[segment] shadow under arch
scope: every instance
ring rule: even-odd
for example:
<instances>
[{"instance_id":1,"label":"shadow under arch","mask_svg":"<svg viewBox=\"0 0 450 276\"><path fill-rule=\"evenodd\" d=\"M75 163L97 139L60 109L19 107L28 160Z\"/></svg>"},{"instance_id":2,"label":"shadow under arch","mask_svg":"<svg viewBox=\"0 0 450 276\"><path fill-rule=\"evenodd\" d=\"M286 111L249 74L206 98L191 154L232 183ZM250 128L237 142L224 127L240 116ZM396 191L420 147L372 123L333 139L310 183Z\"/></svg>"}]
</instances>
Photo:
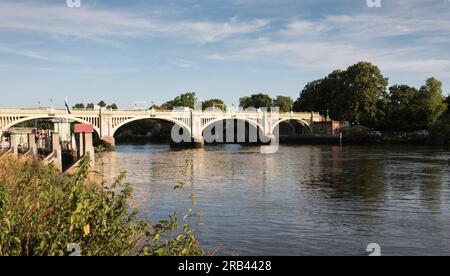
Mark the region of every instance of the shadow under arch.
<instances>
[{"instance_id":1,"label":"shadow under arch","mask_svg":"<svg viewBox=\"0 0 450 276\"><path fill-rule=\"evenodd\" d=\"M309 123L301 119L287 118L288 119L284 119L280 120L273 125L271 131L273 134L277 127L278 127L280 131L283 125L289 125L294 132L294 135L295 134L305 134L303 133L295 133L296 132L298 132L298 129L291 123L294 122L302 127L302 130L306 130L308 134L309 133L311 132L311 127Z\"/></svg>"},{"instance_id":2,"label":"shadow under arch","mask_svg":"<svg viewBox=\"0 0 450 276\"><path fill-rule=\"evenodd\" d=\"M248 119L249 118L234 117L236 118L221 118L215 119L207 123L201 130L202 133L209 127L216 124L216 123L221 122L232 120L243 121L253 126L257 129L262 131L263 129L261 125L260 124Z\"/></svg>"},{"instance_id":3,"label":"shadow under arch","mask_svg":"<svg viewBox=\"0 0 450 276\"><path fill-rule=\"evenodd\" d=\"M43 121L49 121L54 119L71 120L70 124L73 124L73 122L84 124L92 124L91 122L72 116L56 116L52 117L46 116L39 116L35 117L26 117L15 121L4 127L3 132L8 132L8 130L20 124L29 122L42 120ZM99 138L100 136L100 130L97 126L93 125L95 136L96 134Z\"/></svg>"},{"instance_id":4,"label":"shadow under arch","mask_svg":"<svg viewBox=\"0 0 450 276\"><path fill-rule=\"evenodd\" d=\"M253 121L246 118L241 118L238 117L234 118L221 118L213 120L207 123L202 129L201 133L204 138L206 143L235 143L239 144L254 143L260 142L267 143L267 141L261 141L268 139L264 135L263 129L261 125ZM209 138L214 140L214 142L208 140L208 134L215 136ZM220 127L224 131L220 135ZM243 134L239 132L244 131ZM230 140L232 136L232 142ZM232 129L231 131L230 126Z\"/></svg>"},{"instance_id":5,"label":"shadow under arch","mask_svg":"<svg viewBox=\"0 0 450 276\"><path fill-rule=\"evenodd\" d=\"M161 130L160 134L160 138L164 138L164 140L171 140L171 131L174 125L179 126L182 131L187 133L191 138L191 132L188 126L181 122L174 119L155 117L137 117L125 121L114 127L113 134L113 138L117 139L124 134L124 130L130 127L131 136L128 140L136 139L145 135L155 129L158 122ZM125 141L128 142L133 142L131 141Z\"/></svg>"}]
</instances>

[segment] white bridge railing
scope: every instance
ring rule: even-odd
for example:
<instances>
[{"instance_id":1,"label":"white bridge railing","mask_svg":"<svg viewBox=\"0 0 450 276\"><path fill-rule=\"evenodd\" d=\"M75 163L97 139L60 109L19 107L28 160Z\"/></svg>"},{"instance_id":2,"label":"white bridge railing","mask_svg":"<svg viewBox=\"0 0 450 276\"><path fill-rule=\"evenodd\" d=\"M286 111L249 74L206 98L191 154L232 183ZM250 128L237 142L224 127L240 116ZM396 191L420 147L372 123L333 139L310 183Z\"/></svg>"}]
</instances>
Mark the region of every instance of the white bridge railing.
<instances>
[{"instance_id":1,"label":"white bridge railing","mask_svg":"<svg viewBox=\"0 0 450 276\"><path fill-rule=\"evenodd\" d=\"M189 129L192 135L200 135L204 129L212 123L222 120L237 119L245 120L254 124L265 130L265 133L270 134L274 127L282 121L291 120L296 120L310 128L314 121L323 121L323 117L317 113L308 113L286 112L278 113L269 111L255 110L230 109L226 111L216 110L209 110L203 111L187 109L175 110L158 110L154 109L144 110L114 110L102 108L102 109L75 109L69 110L65 109L45 108L23 108L19 109L0 109L0 135L11 127L19 123L35 119L56 118L66 119L83 123L92 124L96 132L102 137L113 137L115 132L124 125L133 121L149 118L160 119L170 121L176 123L185 128Z\"/></svg>"}]
</instances>

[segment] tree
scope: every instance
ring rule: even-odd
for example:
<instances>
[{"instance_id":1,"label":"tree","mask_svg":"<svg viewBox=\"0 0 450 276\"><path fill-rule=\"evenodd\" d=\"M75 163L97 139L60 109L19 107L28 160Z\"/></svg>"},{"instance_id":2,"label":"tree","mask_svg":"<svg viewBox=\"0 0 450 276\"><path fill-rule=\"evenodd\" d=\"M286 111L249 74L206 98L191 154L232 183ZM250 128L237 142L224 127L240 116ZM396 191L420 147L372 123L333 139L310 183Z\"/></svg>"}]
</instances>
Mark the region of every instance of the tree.
<instances>
[{"instance_id":1,"label":"tree","mask_svg":"<svg viewBox=\"0 0 450 276\"><path fill-rule=\"evenodd\" d=\"M319 111L321 103L318 100L321 93L321 84L325 79L320 79L311 82L307 84L301 92L300 96L294 104L294 111L299 112L306 112Z\"/></svg>"},{"instance_id":2,"label":"tree","mask_svg":"<svg viewBox=\"0 0 450 276\"><path fill-rule=\"evenodd\" d=\"M218 99L211 99L204 102L203 102L202 106L203 110L207 109L208 108L215 107L213 108L218 108L224 111L226 110L226 106L222 100Z\"/></svg>"},{"instance_id":3,"label":"tree","mask_svg":"<svg viewBox=\"0 0 450 276\"><path fill-rule=\"evenodd\" d=\"M418 116L421 107L418 103L419 92L416 88L405 85L395 85L389 88L389 95L387 115L386 116L385 125L387 128L399 130L410 130L417 129L418 121L419 120Z\"/></svg>"},{"instance_id":4,"label":"tree","mask_svg":"<svg viewBox=\"0 0 450 276\"><path fill-rule=\"evenodd\" d=\"M101 101L97 104L97 105L103 108L107 106L107 105L103 100Z\"/></svg>"},{"instance_id":5,"label":"tree","mask_svg":"<svg viewBox=\"0 0 450 276\"><path fill-rule=\"evenodd\" d=\"M279 107L279 112L288 112L292 111L293 107L293 101L291 97L281 96L277 96L273 101L273 107Z\"/></svg>"},{"instance_id":6,"label":"tree","mask_svg":"<svg viewBox=\"0 0 450 276\"><path fill-rule=\"evenodd\" d=\"M318 100L322 101L321 102L318 109L319 113L324 116L328 115L332 118L338 120L342 120L341 115L343 112L344 107L336 101L338 96L345 90L345 84L344 79L345 75L345 71L339 70L333 70L324 80L321 85L321 95Z\"/></svg>"},{"instance_id":7,"label":"tree","mask_svg":"<svg viewBox=\"0 0 450 276\"><path fill-rule=\"evenodd\" d=\"M447 106L447 109L444 115L435 123L430 127L431 141L435 144L444 144L449 145L450 143L450 95L448 96L447 96L444 102Z\"/></svg>"},{"instance_id":8,"label":"tree","mask_svg":"<svg viewBox=\"0 0 450 276\"><path fill-rule=\"evenodd\" d=\"M422 115L426 122L428 126L434 124L444 113L447 109L447 105L444 101L444 97L442 91L442 83L438 80L433 77L426 80L426 84L420 88L419 92L420 102L423 108L422 112L424 113Z\"/></svg>"},{"instance_id":9,"label":"tree","mask_svg":"<svg viewBox=\"0 0 450 276\"><path fill-rule=\"evenodd\" d=\"M148 109L152 110L151 109L159 110L164 109L162 107L156 104L152 104L152 106Z\"/></svg>"},{"instance_id":10,"label":"tree","mask_svg":"<svg viewBox=\"0 0 450 276\"><path fill-rule=\"evenodd\" d=\"M444 116L430 127L430 136L432 143L437 144L444 144L449 145L450 143L450 115L445 115L447 116Z\"/></svg>"},{"instance_id":11,"label":"tree","mask_svg":"<svg viewBox=\"0 0 450 276\"><path fill-rule=\"evenodd\" d=\"M246 97L240 98L240 106L245 109L250 108L248 107L261 108L265 108L269 109L272 105L272 101L271 97L266 94L260 93L258 94L254 94L249 97Z\"/></svg>"},{"instance_id":12,"label":"tree","mask_svg":"<svg viewBox=\"0 0 450 276\"><path fill-rule=\"evenodd\" d=\"M114 103L112 105L108 105L107 108L107 109L118 110L118 106Z\"/></svg>"},{"instance_id":13,"label":"tree","mask_svg":"<svg viewBox=\"0 0 450 276\"><path fill-rule=\"evenodd\" d=\"M196 99L196 95L195 92L187 92L189 93L182 94L176 97L172 100L165 103L161 106L165 109L171 110L177 107L188 107L192 109L194 108L195 103Z\"/></svg>"},{"instance_id":14,"label":"tree","mask_svg":"<svg viewBox=\"0 0 450 276\"><path fill-rule=\"evenodd\" d=\"M447 105L442 94L442 86L441 82L434 78L429 78L424 86L421 87L420 90L406 85L395 85L390 88L387 117L385 125L389 128L400 130L416 130L430 128L441 118L447 108Z\"/></svg>"},{"instance_id":15,"label":"tree","mask_svg":"<svg viewBox=\"0 0 450 276\"><path fill-rule=\"evenodd\" d=\"M343 73L341 82L342 86L342 90L335 96L334 103L336 108L333 113L338 119L345 120L355 124L364 124L368 126L375 126L381 122L384 118L388 95L387 90L388 79L384 77L378 67L367 62L360 62L349 67Z\"/></svg>"},{"instance_id":16,"label":"tree","mask_svg":"<svg viewBox=\"0 0 450 276\"><path fill-rule=\"evenodd\" d=\"M448 96L447 96L445 100L445 104L447 105L446 115L450 115L450 95Z\"/></svg>"},{"instance_id":17,"label":"tree","mask_svg":"<svg viewBox=\"0 0 450 276\"><path fill-rule=\"evenodd\" d=\"M274 99L273 100L273 107L278 107L280 112L288 112L293 111L293 101L291 97L283 96L278 96Z\"/></svg>"},{"instance_id":18,"label":"tree","mask_svg":"<svg viewBox=\"0 0 450 276\"><path fill-rule=\"evenodd\" d=\"M88 103L86 106L87 109L94 109L95 107L93 103Z\"/></svg>"},{"instance_id":19,"label":"tree","mask_svg":"<svg viewBox=\"0 0 450 276\"><path fill-rule=\"evenodd\" d=\"M299 98L294 105L294 110L304 112L318 112L323 115L329 115L333 118L339 119L340 115L342 112L342 107L336 104L335 99L337 95L343 91L343 71L339 70L335 70L325 78L313 81L307 84L300 94Z\"/></svg>"},{"instance_id":20,"label":"tree","mask_svg":"<svg viewBox=\"0 0 450 276\"><path fill-rule=\"evenodd\" d=\"M74 109L85 109L85 105L82 103L78 103L74 105L73 108Z\"/></svg>"}]
</instances>

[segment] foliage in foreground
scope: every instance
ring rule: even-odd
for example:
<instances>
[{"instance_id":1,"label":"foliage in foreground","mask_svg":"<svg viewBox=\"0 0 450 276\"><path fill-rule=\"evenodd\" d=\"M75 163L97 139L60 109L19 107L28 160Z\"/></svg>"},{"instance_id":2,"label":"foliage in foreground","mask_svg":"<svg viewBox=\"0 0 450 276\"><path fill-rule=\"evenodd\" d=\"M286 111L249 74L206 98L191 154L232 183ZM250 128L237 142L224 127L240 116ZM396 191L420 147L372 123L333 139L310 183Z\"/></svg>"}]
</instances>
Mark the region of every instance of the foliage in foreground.
<instances>
[{"instance_id":1,"label":"foliage in foreground","mask_svg":"<svg viewBox=\"0 0 450 276\"><path fill-rule=\"evenodd\" d=\"M76 174L67 178L60 177L54 168L31 159L0 155L0 255L45 256L62 256L68 254L67 249L68 244L73 243L80 245L82 255L203 255L193 232L186 223L181 227L176 213L170 216L169 220L160 222L154 225L147 221L137 221L137 211L129 208L128 202L133 192L128 184L122 185L123 173L111 187L106 188L99 185L88 185L86 179L89 168L89 159L83 159Z\"/></svg>"}]
</instances>

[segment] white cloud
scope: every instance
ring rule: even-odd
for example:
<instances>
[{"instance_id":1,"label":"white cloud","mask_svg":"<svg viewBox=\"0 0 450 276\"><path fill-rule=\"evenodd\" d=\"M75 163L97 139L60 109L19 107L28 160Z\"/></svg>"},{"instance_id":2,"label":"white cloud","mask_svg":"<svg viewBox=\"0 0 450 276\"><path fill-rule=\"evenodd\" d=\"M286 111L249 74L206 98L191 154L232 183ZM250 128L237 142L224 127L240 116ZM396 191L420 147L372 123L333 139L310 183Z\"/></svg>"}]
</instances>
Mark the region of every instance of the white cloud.
<instances>
[{"instance_id":1,"label":"white cloud","mask_svg":"<svg viewBox=\"0 0 450 276\"><path fill-rule=\"evenodd\" d=\"M191 43L210 46L202 48L201 55L207 59L217 61L264 61L292 66L304 70L328 71L337 68L344 68L351 64L360 60L368 60L378 65L384 70L391 72L419 73L425 75L450 76L450 53L439 48L438 45L450 45L450 18L445 10L432 9L422 3L416 4L396 3L379 13L370 8L359 14L348 14L326 15L309 20L302 18L286 19L276 22L280 27L276 31L270 19L253 19L241 20L237 17L222 21L208 21L185 19L173 20L174 16L163 16L144 14L140 11L101 9L85 5L80 9L69 9L64 6L9 2L2 1L0 5L0 32L10 32L16 35L22 34L25 40L28 34L41 35L46 39L50 38L65 42L67 38L87 40L117 47L121 47L127 44L129 38L166 38L175 39L177 43ZM0 45L0 52L46 61L71 62L70 57L59 54ZM182 55L187 59L182 59L172 54L167 63L184 68L190 68L198 64L188 60L198 60L188 55L194 53L190 52ZM252 3L260 5L256 0L235 0L242 3Z\"/></svg>"},{"instance_id":2,"label":"white cloud","mask_svg":"<svg viewBox=\"0 0 450 276\"><path fill-rule=\"evenodd\" d=\"M101 43L113 43L114 39L121 39L133 37L144 37L160 35L202 43L209 43L259 31L271 22L263 19L240 22L235 17L226 22L188 21L184 20L176 21L149 17L136 12L111 10L91 8L86 5L78 9L70 9L64 6L8 2L1 2L0 7L0 31L8 30L19 31L36 34L44 34L58 37L62 36L89 40Z\"/></svg>"},{"instance_id":3,"label":"white cloud","mask_svg":"<svg viewBox=\"0 0 450 276\"><path fill-rule=\"evenodd\" d=\"M405 13L403 8L412 8L401 4L401 9L392 9L387 13L369 13L345 15L330 15L312 20L293 19L275 32L263 39L252 39L243 43L227 53L216 53L207 57L212 60L253 60L284 64L296 67L305 71L311 70L328 71L338 68L343 69L356 62L366 60L379 65L381 69L387 72L416 73L423 75L436 75L447 79L450 74L450 52L442 49L435 43L447 44L450 49L449 41L450 33L450 19L445 11L432 13L425 6L415 7L416 13Z\"/></svg>"},{"instance_id":4,"label":"white cloud","mask_svg":"<svg viewBox=\"0 0 450 276\"><path fill-rule=\"evenodd\" d=\"M77 60L77 58L68 55L52 53L45 53L45 52L26 49L22 49L17 47L8 46L4 46L0 45L0 53L6 53L4 54L14 55L27 58L43 61L49 62L68 63L72 62Z\"/></svg>"},{"instance_id":5,"label":"white cloud","mask_svg":"<svg viewBox=\"0 0 450 276\"><path fill-rule=\"evenodd\" d=\"M290 22L285 29L281 30L281 34L285 36L292 37L296 37L304 35L315 35L319 33L321 33L329 29L329 28L326 24L309 21L305 21L295 20L291 22Z\"/></svg>"},{"instance_id":6,"label":"white cloud","mask_svg":"<svg viewBox=\"0 0 450 276\"><path fill-rule=\"evenodd\" d=\"M195 63L188 60L182 59L171 59L173 60L169 60L169 63L178 67L183 68L191 68L197 65Z\"/></svg>"},{"instance_id":7,"label":"white cloud","mask_svg":"<svg viewBox=\"0 0 450 276\"><path fill-rule=\"evenodd\" d=\"M177 24L173 25L174 29L189 30L196 34L195 39L205 43L218 41L230 37L237 35L253 33L260 30L269 24L271 22L268 20L263 20L263 19L246 22L239 23L234 17L229 22L223 23L199 22L192 22L184 23L180 26Z\"/></svg>"}]
</instances>

